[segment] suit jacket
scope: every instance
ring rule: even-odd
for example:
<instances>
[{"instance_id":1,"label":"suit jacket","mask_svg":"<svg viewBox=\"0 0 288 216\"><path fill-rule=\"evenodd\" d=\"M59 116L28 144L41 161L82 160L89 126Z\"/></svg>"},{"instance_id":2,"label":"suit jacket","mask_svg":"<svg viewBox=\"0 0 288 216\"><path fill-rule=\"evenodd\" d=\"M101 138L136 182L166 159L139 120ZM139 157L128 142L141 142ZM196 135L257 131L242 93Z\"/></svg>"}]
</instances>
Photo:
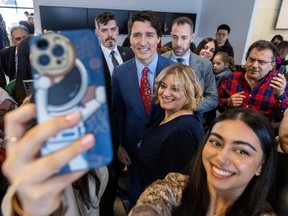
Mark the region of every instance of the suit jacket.
<instances>
[{"instance_id":1,"label":"suit jacket","mask_svg":"<svg viewBox=\"0 0 288 216\"><path fill-rule=\"evenodd\" d=\"M137 154L137 145L141 138L143 134L145 128L149 123L149 125L156 121L164 112L159 105L152 103L150 115L151 116L147 117L141 97L139 84L137 76L136 60L134 58L115 68L112 77L112 102L114 111L117 113L118 119L119 132L120 140L120 144L125 148L132 160L134 159ZM163 57L159 55L157 64L155 77L159 74L161 70L170 65L175 63L169 59Z\"/></svg>"},{"instance_id":2,"label":"suit jacket","mask_svg":"<svg viewBox=\"0 0 288 216\"><path fill-rule=\"evenodd\" d=\"M0 51L0 63L3 70L5 74L9 77L9 81L15 79L16 75L16 67L15 58L16 46L11 46L6 48L5 48Z\"/></svg>"},{"instance_id":3,"label":"suit jacket","mask_svg":"<svg viewBox=\"0 0 288 216\"><path fill-rule=\"evenodd\" d=\"M106 61L103 53L102 51L103 66L105 79L106 85L106 90L108 103L111 104L112 98L111 81L111 77L107 62ZM117 48L120 54L123 61L123 63L130 59L134 57L134 53L131 48L125 47L117 46Z\"/></svg>"},{"instance_id":4,"label":"suit jacket","mask_svg":"<svg viewBox=\"0 0 288 216\"><path fill-rule=\"evenodd\" d=\"M201 113L207 112L216 108L219 100L218 93L216 86L215 79L212 69L212 64L210 61L199 56L190 51L190 54L189 65L195 72L200 82L203 92L204 99L200 104L198 110ZM172 54L172 50L167 52L162 55L166 57L171 59Z\"/></svg>"},{"instance_id":5,"label":"suit jacket","mask_svg":"<svg viewBox=\"0 0 288 216\"><path fill-rule=\"evenodd\" d=\"M5 74L0 64L0 87L4 89L7 83L6 84L6 79Z\"/></svg>"},{"instance_id":6,"label":"suit jacket","mask_svg":"<svg viewBox=\"0 0 288 216\"><path fill-rule=\"evenodd\" d=\"M106 92L109 111L110 118L110 122L112 137L113 149L114 155L113 160L111 165L114 167L114 171L117 173L121 172L123 163L118 163L117 156L117 152L119 145L119 140L117 115L112 111L112 98L111 81L111 77L108 65L105 59L103 52L102 53L103 64L105 83L106 81ZM134 57L134 53L131 48L117 46L119 52L123 61L123 63L130 59Z\"/></svg>"}]
</instances>

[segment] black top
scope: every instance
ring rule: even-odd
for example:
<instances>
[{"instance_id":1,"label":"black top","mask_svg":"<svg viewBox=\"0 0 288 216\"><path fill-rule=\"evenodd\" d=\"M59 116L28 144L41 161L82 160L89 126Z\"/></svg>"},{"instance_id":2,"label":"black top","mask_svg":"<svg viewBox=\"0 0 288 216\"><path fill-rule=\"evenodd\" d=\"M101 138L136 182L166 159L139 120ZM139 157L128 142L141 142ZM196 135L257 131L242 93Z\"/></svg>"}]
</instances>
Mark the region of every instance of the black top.
<instances>
[{"instance_id":1,"label":"black top","mask_svg":"<svg viewBox=\"0 0 288 216\"><path fill-rule=\"evenodd\" d=\"M154 125L145 131L141 144L139 144L138 154L141 167L141 180L143 189L151 183L158 179L162 179L170 172L181 172L191 161L204 136L204 131L199 116L195 115L188 115L190 114L180 116L162 125L159 125L163 118L159 119Z\"/></svg>"},{"instance_id":2,"label":"black top","mask_svg":"<svg viewBox=\"0 0 288 216\"><path fill-rule=\"evenodd\" d=\"M224 45L220 47L219 46L216 48L215 55L218 51L222 51L228 53L228 55L232 57L233 59L234 57L234 53L233 48L227 39Z\"/></svg>"}]
</instances>

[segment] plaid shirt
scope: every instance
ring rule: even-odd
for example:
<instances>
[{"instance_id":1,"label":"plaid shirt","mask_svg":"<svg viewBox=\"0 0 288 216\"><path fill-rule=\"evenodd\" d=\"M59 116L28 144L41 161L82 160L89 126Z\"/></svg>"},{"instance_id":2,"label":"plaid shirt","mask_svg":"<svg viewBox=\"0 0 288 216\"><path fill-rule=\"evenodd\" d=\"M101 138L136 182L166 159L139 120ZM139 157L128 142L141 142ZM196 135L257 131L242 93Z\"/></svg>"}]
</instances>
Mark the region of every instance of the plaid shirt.
<instances>
[{"instance_id":1,"label":"plaid shirt","mask_svg":"<svg viewBox=\"0 0 288 216\"><path fill-rule=\"evenodd\" d=\"M238 92L244 91L245 98L241 106L253 109L258 110L264 114L272 123L281 121L284 112L288 106L288 86L286 82L285 92L277 100L274 95L274 91L269 84L273 77L273 73L269 73L259 82L257 86L252 89L249 85L244 76L246 72L244 71L242 72L234 72L225 77L222 83L218 88L218 92L220 100L218 107L220 112L232 107L227 106L228 99L234 94Z\"/></svg>"}]
</instances>

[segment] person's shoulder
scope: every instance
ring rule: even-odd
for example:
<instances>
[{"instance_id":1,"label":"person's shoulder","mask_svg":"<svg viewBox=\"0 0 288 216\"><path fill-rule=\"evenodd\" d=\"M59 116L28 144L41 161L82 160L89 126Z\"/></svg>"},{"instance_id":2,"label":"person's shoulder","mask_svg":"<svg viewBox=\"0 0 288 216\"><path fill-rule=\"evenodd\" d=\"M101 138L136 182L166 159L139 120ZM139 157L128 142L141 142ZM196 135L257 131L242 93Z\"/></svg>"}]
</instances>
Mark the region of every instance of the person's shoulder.
<instances>
[{"instance_id":1,"label":"person's shoulder","mask_svg":"<svg viewBox=\"0 0 288 216\"><path fill-rule=\"evenodd\" d=\"M185 115L179 116L179 117L175 119L174 124L175 130L176 132L179 131L185 132L190 131L194 132L196 127L198 129L202 127L202 122L200 117L196 114L194 115Z\"/></svg>"},{"instance_id":2,"label":"person's shoulder","mask_svg":"<svg viewBox=\"0 0 288 216\"><path fill-rule=\"evenodd\" d=\"M211 61L208 60L204 58L199 56L196 54L192 52L189 53L191 53L189 62L189 66L193 68L193 69L197 71L201 71L204 74L211 74L209 75L213 76L212 69L212 65Z\"/></svg>"},{"instance_id":3,"label":"person's shoulder","mask_svg":"<svg viewBox=\"0 0 288 216\"><path fill-rule=\"evenodd\" d=\"M4 48L0 51L0 55L3 55L8 53L15 52L16 48L16 46L10 46L5 48Z\"/></svg>"},{"instance_id":4,"label":"person's shoulder","mask_svg":"<svg viewBox=\"0 0 288 216\"><path fill-rule=\"evenodd\" d=\"M171 172L169 173L165 176L165 177L163 181L166 182L177 182L177 184L186 184L188 182L189 178L189 177L190 176L179 173L175 172Z\"/></svg>"},{"instance_id":5,"label":"person's shoulder","mask_svg":"<svg viewBox=\"0 0 288 216\"><path fill-rule=\"evenodd\" d=\"M127 55L131 56L134 56L134 54L133 50L129 47L127 47L117 46L117 47L120 53L121 52L123 54L129 56Z\"/></svg>"},{"instance_id":6,"label":"person's shoulder","mask_svg":"<svg viewBox=\"0 0 288 216\"><path fill-rule=\"evenodd\" d=\"M207 60L206 58L200 57L200 56L196 54L191 51L190 54L191 55L190 60L192 57L192 60L206 64L212 64L211 61Z\"/></svg>"},{"instance_id":7,"label":"person's shoulder","mask_svg":"<svg viewBox=\"0 0 288 216\"><path fill-rule=\"evenodd\" d=\"M158 55L158 62L159 62L169 65L176 63L169 58L164 56L163 56L159 54Z\"/></svg>"},{"instance_id":8,"label":"person's shoulder","mask_svg":"<svg viewBox=\"0 0 288 216\"><path fill-rule=\"evenodd\" d=\"M134 67L134 65L136 69L135 58L136 57L134 57L130 59L125 62L122 63L124 64L121 64L116 67L115 66L114 72L119 73L126 72L130 70L130 68Z\"/></svg>"},{"instance_id":9,"label":"person's shoulder","mask_svg":"<svg viewBox=\"0 0 288 216\"><path fill-rule=\"evenodd\" d=\"M160 56L162 56L166 58L171 58L172 54L172 51L168 51L164 53Z\"/></svg>"}]
</instances>

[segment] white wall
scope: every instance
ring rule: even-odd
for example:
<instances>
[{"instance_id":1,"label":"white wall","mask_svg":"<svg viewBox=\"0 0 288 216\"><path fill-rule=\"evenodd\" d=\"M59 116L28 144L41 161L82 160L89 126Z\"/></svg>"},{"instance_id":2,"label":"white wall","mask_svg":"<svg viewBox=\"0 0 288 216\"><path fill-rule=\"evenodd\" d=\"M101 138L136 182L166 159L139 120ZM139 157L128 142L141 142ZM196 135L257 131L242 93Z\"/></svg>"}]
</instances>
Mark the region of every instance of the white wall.
<instances>
[{"instance_id":1,"label":"white wall","mask_svg":"<svg viewBox=\"0 0 288 216\"><path fill-rule=\"evenodd\" d=\"M256 0L255 9L253 16L251 20L249 32L245 49L247 50L252 43L257 40L261 39L268 40L270 41L274 35L279 34L281 34L284 38L284 40L288 40L288 29L276 29L276 24L282 0L273 0L275 1L267 0ZM244 58L243 61L244 63Z\"/></svg>"}]
</instances>

